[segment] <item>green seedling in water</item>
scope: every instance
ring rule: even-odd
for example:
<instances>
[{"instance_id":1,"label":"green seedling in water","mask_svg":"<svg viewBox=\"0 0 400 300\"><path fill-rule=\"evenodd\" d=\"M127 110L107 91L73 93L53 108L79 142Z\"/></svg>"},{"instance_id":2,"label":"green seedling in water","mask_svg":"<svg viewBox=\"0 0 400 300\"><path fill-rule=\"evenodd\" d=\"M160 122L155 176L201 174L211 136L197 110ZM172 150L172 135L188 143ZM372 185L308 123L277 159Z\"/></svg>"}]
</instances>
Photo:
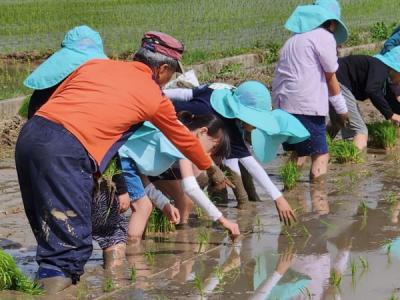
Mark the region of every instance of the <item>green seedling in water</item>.
<instances>
[{"instance_id":1,"label":"green seedling in water","mask_svg":"<svg viewBox=\"0 0 400 300\"><path fill-rule=\"evenodd\" d=\"M303 232L309 237L311 237L311 233L310 232L306 227L305 225L302 225Z\"/></svg>"},{"instance_id":2,"label":"green seedling in water","mask_svg":"<svg viewBox=\"0 0 400 300\"><path fill-rule=\"evenodd\" d=\"M367 270L369 266L369 264L366 258L362 257L359 258L359 259L362 266L364 270Z\"/></svg>"},{"instance_id":3,"label":"green seedling in water","mask_svg":"<svg viewBox=\"0 0 400 300\"><path fill-rule=\"evenodd\" d=\"M383 245L386 249L386 254L389 255L391 254L391 251L393 244L392 240L388 239L385 241L384 241Z\"/></svg>"},{"instance_id":4,"label":"green seedling in water","mask_svg":"<svg viewBox=\"0 0 400 300\"><path fill-rule=\"evenodd\" d=\"M382 122L375 122L367 125L368 129L369 141L370 146L377 148L384 149L393 149L397 142L397 129L395 125L388 121L384 121Z\"/></svg>"},{"instance_id":5,"label":"green seedling in water","mask_svg":"<svg viewBox=\"0 0 400 300\"><path fill-rule=\"evenodd\" d=\"M393 293L389 299L390 300L398 300L397 296Z\"/></svg>"},{"instance_id":6,"label":"green seedling in water","mask_svg":"<svg viewBox=\"0 0 400 300\"><path fill-rule=\"evenodd\" d=\"M209 233L206 229L202 229L202 230L198 232L197 237L197 241L199 244L199 248L198 252L201 252L203 248L203 246L207 245L209 243L210 237Z\"/></svg>"},{"instance_id":7,"label":"green seedling in water","mask_svg":"<svg viewBox=\"0 0 400 300\"><path fill-rule=\"evenodd\" d=\"M103 291L107 293L113 291L114 289L114 284L112 278L106 278L106 279L103 286Z\"/></svg>"},{"instance_id":8,"label":"green seedling in water","mask_svg":"<svg viewBox=\"0 0 400 300\"><path fill-rule=\"evenodd\" d=\"M150 265L154 265L155 261L155 252L154 252L150 250L144 252L144 255L146 259Z\"/></svg>"},{"instance_id":9,"label":"green seedling in water","mask_svg":"<svg viewBox=\"0 0 400 300\"><path fill-rule=\"evenodd\" d=\"M295 163L289 161L282 167L280 171L280 175L284 184L284 188L287 190L290 190L294 188L296 184L300 177L300 173Z\"/></svg>"},{"instance_id":10,"label":"green seedling in water","mask_svg":"<svg viewBox=\"0 0 400 300\"><path fill-rule=\"evenodd\" d=\"M18 267L13 257L1 249L0 250L0 291L5 290L13 290L18 291L32 295L39 295L43 294L42 288L36 283L35 283L25 275L22 272Z\"/></svg>"},{"instance_id":11,"label":"green seedling in water","mask_svg":"<svg viewBox=\"0 0 400 300\"><path fill-rule=\"evenodd\" d=\"M218 291L220 291L220 293L223 289L224 284L225 286L225 275L221 266L219 266L214 269L214 274L215 276L218 280Z\"/></svg>"},{"instance_id":12,"label":"green seedling in water","mask_svg":"<svg viewBox=\"0 0 400 300\"><path fill-rule=\"evenodd\" d=\"M288 239L291 244L294 244L295 242L292 236L289 232L287 227L285 225L283 233L284 233L284 234Z\"/></svg>"},{"instance_id":13,"label":"green seedling in water","mask_svg":"<svg viewBox=\"0 0 400 300\"><path fill-rule=\"evenodd\" d=\"M157 208L154 208L149 218L146 229L147 233L167 233L174 232L175 230L175 225L170 223L166 216L164 215L162 211Z\"/></svg>"},{"instance_id":14,"label":"green seedling in water","mask_svg":"<svg viewBox=\"0 0 400 300\"><path fill-rule=\"evenodd\" d=\"M369 209L367 205L363 200L360 205L360 206L362 213L363 217L366 218L368 214L368 209Z\"/></svg>"},{"instance_id":15,"label":"green seedling in water","mask_svg":"<svg viewBox=\"0 0 400 300\"><path fill-rule=\"evenodd\" d=\"M338 163L361 163L362 161L361 152L352 142L344 140L333 141L329 141L329 138L328 140L329 152L333 160Z\"/></svg>"},{"instance_id":16,"label":"green seedling in water","mask_svg":"<svg viewBox=\"0 0 400 300\"><path fill-rule=\"evenodd\" d=\"M338 273L334 271L332 271L331 274L330 278L330 282L331 286L336 287L340 287L342 279L342 278L341 274Z\"/></svg>"},{"instance_id":17,"label":"green seedling in water","mask_svg":"<svg viewBox=\"0 0 400 300\"><path fill-rule=\"evenodd\" d=\"M357 263L353 260L352 259L350 263L351 271L352 278L354 278L357 272Z\"/></svg>"},{"instance_id":18,"label":"green seedling in water","mask_svg":"<svg viewBox=\"0 0 400 300\"><path fill-rule=\"evenodd\" d=\"M202 300L203 298L205 293L204 289L204 285L203 281L198 274L195 274L194 281L194 285L199 294L201 298Z\"/></svg>"},{"instance_id":19,"label":"green seedling in water","mask_svg":"<svg viewBox=\"0 0 400 300\"><path fill-rule=\"evenodd\" d=\"M137 271L135 266L132 266L129 270L129 278L132 283L135 283L136 281Z\"/></svg>"},{"instance_id":20,"label":"green seedling in water","mask_svg":"<svg viewBox=\"0 0 400 300\"><path fill-rule=\"evenodd\" d=\"M203 210L198 206L195 206L194 210L196 215L198 219L203 219L205 215Z\"/></svg>"}]
</instances>

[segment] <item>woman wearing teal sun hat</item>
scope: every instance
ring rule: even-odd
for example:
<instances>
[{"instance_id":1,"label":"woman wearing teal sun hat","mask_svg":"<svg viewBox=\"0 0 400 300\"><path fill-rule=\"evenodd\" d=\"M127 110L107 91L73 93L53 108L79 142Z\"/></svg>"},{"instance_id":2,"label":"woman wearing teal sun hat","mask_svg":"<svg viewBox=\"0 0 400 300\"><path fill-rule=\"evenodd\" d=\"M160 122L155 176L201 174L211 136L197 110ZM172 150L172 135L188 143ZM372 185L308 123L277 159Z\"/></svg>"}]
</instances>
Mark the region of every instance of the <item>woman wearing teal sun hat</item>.
<instances>
[{"instance_id":1,"label":"woman wearing teal sun hat","mask_svg":"<svg viewBox=\"0 0 400 300\"><path fill-rule=\"evenodd\" d=\"M267 193L275 202L281 220L289 224L295 219L293 211L283 195L272 182L263 168L252 155L243 138L244 131L253 132L254 139L252 143L255 153L262 162L267 162L275 158L279 141L284 141L295 142L303 140L309 136L308 132L296 118L280 110L272 111L270 94L268 90L262 83L255 81L246 81L236 88L222 84L215 84L205 85L192 89L176 89L164 90L165 94L173 101L176 111L188 111L196 115L215 114L223 120L229 135L231 147L231 154L223 162L235 176L233 181L235 195L240 205L243 190L246 198L246 192L240 176L241 172L239 164L243 166L253 178ZM275 143L269 143L272 139Z\"/></svg>"},{"instance_id":2,"label":"woman wearing teal sun hat","mask_svg":"<svg viewBox=\"0 0 400 300\"><path fill-rule=\"evenodd\" d=\"M285 150L292 151L292 158L299 167L304 163L307 157L311 155L312 163L309 178L314 179L327 173L329 156L326 138L326 131L325 118L328 114L330 102L344 125L348 117L346 103L340 91L340 87L335 74L338 68L337 43L342 43L348 38L347 28L341 20L341 11L339 3L335 0L317 0L311 5L301 5L296 8L285 24L286 29L294 33L286 42L281 50L279 60L276 66L272 88L274 106L291 114L299 120L310 132L310 138L294 145L285 145Z\"/></svg>"}]
</instances>

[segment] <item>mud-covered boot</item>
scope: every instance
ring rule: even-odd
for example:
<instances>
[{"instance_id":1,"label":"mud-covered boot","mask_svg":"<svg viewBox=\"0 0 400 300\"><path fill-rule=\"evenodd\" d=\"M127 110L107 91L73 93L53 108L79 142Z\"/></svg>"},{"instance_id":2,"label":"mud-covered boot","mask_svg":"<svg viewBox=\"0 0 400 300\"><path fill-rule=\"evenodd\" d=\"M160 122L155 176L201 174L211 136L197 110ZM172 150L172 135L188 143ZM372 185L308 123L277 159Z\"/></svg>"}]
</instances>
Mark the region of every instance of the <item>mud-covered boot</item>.
<instances>
[{"instance_id":1,"label":"mud-covered boot","mask_svg":"<svg viewBox=\"0 0 400 300\"><path fill-rule=\"evenodd\" d=\"M242 178L240 175L233 171L228 168L227 168L229 172L229 178L235 187L233 189L234 194L238 204L237 205L238 208L245 208L246 204L250 203L249 202L248 196L243 183Z\"/></svg>"},{"instance_id":2,"label":"mud-covered boot","mask_svg":"<svg viewBox=\"0 0 400 300\"><path fill-rule=\"evenodd\" d=\"M69 287L73 284L73 280L65 275L65 273L58 269L50 267L46 267L40 266L36 278L36 282L44 289L45 293L49 295L53 295L58 293L64 290Z\"/></svg>"},{"instance_id":3,"label":"mud-covered boot","mask_svg":"<svg viewBox=\"0 0 400 300\"><path fill-rule=\"evenodd\" d=\"M261 200L258 195L256 191L256 187L255 187L253 179L251 175L243 165L239 162L239 166L242 178L243 185L248 197L248 200L254 202L261 202Z\"/></svg>"}]
</instances>

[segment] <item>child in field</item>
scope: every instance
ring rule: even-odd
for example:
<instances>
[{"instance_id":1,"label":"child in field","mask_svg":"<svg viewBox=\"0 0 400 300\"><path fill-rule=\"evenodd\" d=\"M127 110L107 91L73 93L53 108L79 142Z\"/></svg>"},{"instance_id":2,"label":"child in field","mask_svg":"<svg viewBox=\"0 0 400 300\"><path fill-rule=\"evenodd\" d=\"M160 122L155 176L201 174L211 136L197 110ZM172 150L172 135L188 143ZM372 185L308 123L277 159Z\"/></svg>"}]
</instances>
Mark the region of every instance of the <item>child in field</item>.
<instances>
[{"instance_id":1,"label":"child in field","mask_svg":"<svg viewBox=\"0 0 400 300\"><path fill-rule=\"evenodd\" d=\"M273 102L274 106L290 113L298 119L310 132L310 138L303 142L293 145L285 145L284 150L293 151L292 158L298 166L302 166L307 157L311 156L312 162L310 174L310 178L314 179L326 174L327 170L329 157L326 136L325 118L328 113L330 103L338 114L343 124L347 118L347 109L345 101L340 91L340 87L335 74L338 68L338 62L336 47L338 43L343 43L347 38L347 30L340 18L340 7L338 2L334 0L318 0L312 5L299 5L289 18L284 27L295 34L287 40L281 51L272 86Z\"/></svg>"},{"instance_id":2,"label":"child in field","mask_svg":"<svg viewBox=\"0 0 400 300\"><path fill-rule=\"evenodd\" d=\"M274 159L280 142L287 140L291 143L302 141L308 137L308 132L296 119L281 110L272 111L269 91L262 83L254 81L246 81L236 88L218 83L205 85L192 89L168 89L163 92L172 100L177 111L189 111L195 114L214 114L221 118L225 124L230 138L231 154L223 163L233 175L234 193L240 205L248 198L241 177L240 163L275 202L279 215L280 220L288 224L295 221L295 215L291 207L277 187L273 184L268 175L263 168L252 155L245 142L243 133L248 132L252 134L252 142L254 150L260 160L265 163ZM169 188L174 184L170 183Z\"/></svg>"},{"instance_id":3,"label":"child in field","mask_svg":"<svg viewBox=\"0 0 400 300\"><path fill-rule=\"evenodd\" d=\"M361 150L367 147L368 135L368 130L357 102L370 99L373 104L387 120L391 120L395 124L400 125L400 102L398 101L400 80L400 46L397 46L385 52L385 54L379 54L375 56L361 55L353 55L345 57L339 59L339 68L336 74L338 79L349 110L349 122L341 131L343 138L352 138L355 146ZM331 110L330 113L331 125L328 132L333 139L341 127L338 123L338 118L335 112Z\"/></svg>"}]
</instances>

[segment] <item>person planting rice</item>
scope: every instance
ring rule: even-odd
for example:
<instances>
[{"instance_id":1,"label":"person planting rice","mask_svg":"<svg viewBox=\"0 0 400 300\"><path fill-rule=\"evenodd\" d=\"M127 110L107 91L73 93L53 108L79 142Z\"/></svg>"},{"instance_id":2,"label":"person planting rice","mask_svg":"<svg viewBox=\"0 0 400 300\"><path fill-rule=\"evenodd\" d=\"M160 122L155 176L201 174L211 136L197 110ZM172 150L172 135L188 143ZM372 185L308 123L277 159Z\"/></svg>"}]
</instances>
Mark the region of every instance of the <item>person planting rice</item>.
<instances>
[{"instance_id":1,"label":"person planting rice","mask_svg":"<svg viewBox=\"0 0 400 300\"><path fill-rule=\"evenodd\" d=\"M279 190L272 182L263 168L252 155L247 147L242 132L251 132L254 150L262 162L269 162L275 157L279 144L286 140L292 143L302 141L309 136L307 131L297 120L281 110L271 111L271 100L269 91L262 83L255 81L246 81L236 88L221 84L204 85L193 89L176 89L164 90L165 94L174 101L175 109L179 111L188 111L197 115L214 114L222 118L229 135L231 147L231 154L223 163L231 171L233 182L235 186L234 192L239 205L248 199L240 176L239 161L275 202L280 220L289 225L296 220L294 212L287 201Z\"/></svg>"},{"instance_id":2,"label":"person planting rice","mask_svg":"<svg viewBox=\"0 0 400 300\"><path fill-rule=\"evenodd\" d=\"M214 221L218 221L224 228L228 230L233 240L240 234L238 225L225 218L199 187L194 174L200 171L177 150L159 130L150 123L146 122L142 127L137 130L119 150L123 178L113 177L117 180L118 194L128 190L131 202L132 214L129 221L129 231L125 215L120 215L121 204L112 201L104 188L102 195L94 198L92 211L94 239L98 241L104 252L105 266L112 266L117 265L123 261L129 233L129 240L134 243L138 243L142 238L147 222L153 208L152 201L157 208L163 211L171 223L179 224L182 216L187 219L189 211L188 204L183 202L193 200ZM189 113L182 112L179 118L200 142L206 152L214 156L225 156L229 151L229 139L225 132L224 123L214 115L195 116ZM146 175L161 175L162 179L176 173L172 180L177 183L169 186L169 194L182 196L174 198L176 205L180 208L181 214L170 203L168 199L147 179ZM146 186L145 189L139 175ZM185 198L184 195L188 195L190 199ZM110 203L113 203L110 210Z\"/></svg>"},{"instance_id":3,"label":"person planting rice","mask_svg":"<svg viewBox=\"0 0 400 300\"><path fill-rule=\"evenodd\" d=\"M340 87L335 74L338 68L338 60L336 50L337 43L343 43L347 38L347 30L340 18L341 11L339 3L334 0L318 0L312 5L302 5L297 7L284 25L287 29L295 34L287 40L280 53L280 57L275 70L275 74L272 86L272 96L274 106L290 113L298 119L310 132L310 138L303 142L293 145L285 145L284 150L293 151L292 159L299 167L303 165L307 156L311 156L312 163L309 177L313 180L327 173L329 156L326 135L325 117L328 115L329 103L333 106L343 124L347 121L347 109L345 101L340 91Z\"/></svg>"},{"instance_id":4,"label":"person planting rice","mask_svg":"<svg viewBox=\"0 0 400 300\"><path fill-rule=\"evenodd\" d=\"M136 62L124 62L105 59L91 59L69 75L64 68L67 64L60 65L59 73L61 80L68 76L59 86L49 99L24 126L18 138L15 155L17 172L26 214L37 241L38 280L48 292L55 293L78 281L84 270L84 266L92 252L91 206L93 185L93 174L104 171L110 160L129 136L146 120L150 121L162 131L180 151L200 169L207 169L208 175L220 184L224 184L224 176L204 151L200 143L177 119L175 111L169 100L161 94L160 86L168 82L175 71L180 71L179 62L183 52L183 44L168 35L156 32L145 33L141 47L135 56ZM61 54L67 61L75 50L65 47Z\"/></svg>"},{"instance_id":5,"label":"person planting rice","mask_svg":"<svg viewBox=\"0 0 400 300\"><path fill-rule=\"evenodd\" d=\"M400 45L386 50L384 54L379 54L374 56L362 55L353 55L345 57L339 59L339 67L337 73L337 77L340 83L342 92L345 98L350 112L349 117L350 122L341 131L343 139L352 138L356 147L362 150L367 147L368 135L368 129L361 112L356 101L363 101L370 99L372 103L387 120L391 120L395 125L400 125L400 104L399 99L400 93L399 89L400 81ZM331 137L335 137L340 128L337 115L331 110L330 114L331 124L327 129Z\"/></svg>"}]
</instances>

